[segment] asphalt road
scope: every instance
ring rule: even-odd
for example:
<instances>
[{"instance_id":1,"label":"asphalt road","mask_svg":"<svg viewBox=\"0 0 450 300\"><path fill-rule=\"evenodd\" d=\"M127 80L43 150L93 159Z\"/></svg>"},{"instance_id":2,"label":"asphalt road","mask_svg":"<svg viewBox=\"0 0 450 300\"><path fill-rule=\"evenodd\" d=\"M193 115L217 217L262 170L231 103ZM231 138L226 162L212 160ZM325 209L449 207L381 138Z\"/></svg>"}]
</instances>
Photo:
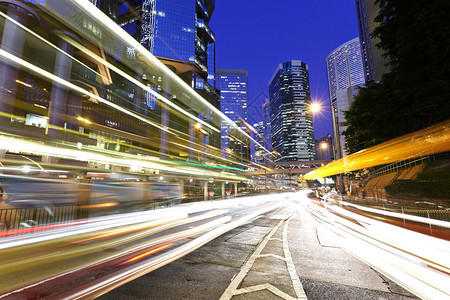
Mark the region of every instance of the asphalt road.
<instances>
[{"instance_id":1,"label":"asphalt road","mask_svg":"<svg viewBox=\"0 0 450 300\"><path fill-rule=\"evenodd\" d=\"M288 299L416 299L413 295L343 250L335 239L333 233L315 222L300 201L269 213L251 222L226 233L191 253L178 260L126 284L102 296L98 299L197 299L201 300L222 299L245 300Z\"/></svg>"}]
</instances>

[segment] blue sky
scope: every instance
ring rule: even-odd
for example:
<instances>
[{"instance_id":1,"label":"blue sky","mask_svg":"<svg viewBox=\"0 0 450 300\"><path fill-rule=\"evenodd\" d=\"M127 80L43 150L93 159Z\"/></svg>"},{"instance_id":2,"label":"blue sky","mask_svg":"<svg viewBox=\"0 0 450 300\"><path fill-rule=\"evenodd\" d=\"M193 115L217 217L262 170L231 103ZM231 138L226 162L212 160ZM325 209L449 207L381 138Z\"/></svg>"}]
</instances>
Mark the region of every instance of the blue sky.
<instances>
[{"instance_id":1,"label":"blue sky","mask_svg":"<svg viewBox=\"0 0 450 300\"><path fill-rule=\"evenodd\" d=\"M281 0L277 1L263 0L256 1L240 0L216 0L216 7L211 19L210 26L216 34L216 68L225 69L246 69L249 74L249 97L250 101L262 91L268 94L268 82L279 63L295 59L301 60L309 65L310 85L312 100L317 99L329 106L325 60L326 56L341 44L358 36L354 3L352 0L341 1L331 0ZM328 110L324 114L314 117L315 138L324 137L327 133L332 133L331 116Z\"/></svg>"}]
</instances>

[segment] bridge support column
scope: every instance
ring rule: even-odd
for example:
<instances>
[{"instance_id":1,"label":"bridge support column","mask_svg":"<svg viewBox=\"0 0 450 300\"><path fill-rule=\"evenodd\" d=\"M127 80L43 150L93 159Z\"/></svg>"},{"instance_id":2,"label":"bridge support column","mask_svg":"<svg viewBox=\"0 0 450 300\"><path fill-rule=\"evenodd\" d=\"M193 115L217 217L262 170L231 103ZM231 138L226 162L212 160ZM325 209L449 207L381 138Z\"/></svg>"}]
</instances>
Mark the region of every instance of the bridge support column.
<instances>
[{"instance_id":1,"label":"bridge support column","mask_svg":"<svg viewBox=\"0 0 450 300\"><path fill-rule=\"evenodd\" d=\"M239 195L238 194L238 190L237 183L234 183L234 188L235 196Z\"/></svg>"},{"instance_id":2,"label":"bridge support column","mask_svg":"<svg viewBox=\"0 0 450 300\"><path fill-rule=\"evenodd\" d=\"M225 197L225 184L223 181L221 184L221 194L223 200Z\"/></svg>"}]
</instances>

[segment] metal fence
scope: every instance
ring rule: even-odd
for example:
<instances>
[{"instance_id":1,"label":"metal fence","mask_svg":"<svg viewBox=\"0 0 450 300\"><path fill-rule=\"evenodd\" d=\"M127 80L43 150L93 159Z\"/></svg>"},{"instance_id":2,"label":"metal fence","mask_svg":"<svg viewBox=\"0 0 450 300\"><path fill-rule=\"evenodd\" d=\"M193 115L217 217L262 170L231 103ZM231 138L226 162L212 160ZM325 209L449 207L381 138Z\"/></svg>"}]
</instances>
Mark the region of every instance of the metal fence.
<instances>
[{"instance_id":1,"label":"metal fence","mask_svg":"<svg viewBox=\"0 0 450 300\"><path fill-rule=\"evenodd\" d=\"M32 232L26 229L38 226L59 223L63 223L73 221L75 218L76 208L76 204L70 204L68 205L49 206L41 207L14 208L0 209L0 237L4 236L5 231L20 230L20 233Z\"/></svg>"},{"instance_id":2,"label":"metal fence","mask_svg":"<svg viewBox=\"0 0 450 300\"><path fill-rule=\"evenodd\" d=\"M376 202L368 200L362 200L350 199L344 198L343 201L350 203L373 208L376 209L393 212L410 215L420 216L426 218L450 222L450 210L444 209L445 208L439 209L428 209L419 205L417 207L405 206L393 203L383 202Z\"/></svg>"},{"instance_id":3,"label":"metal fence","mask_svg":"<svg viewBox=\"0 0 450 300\"><path fill-rule=\"evenodd\" d=\"M368 177L371 178L398 171L414 166L430 162L430 157L428 156L427 156L415 159L409 159L393 163L368 173Z\"/></svg>"}]
</instances>

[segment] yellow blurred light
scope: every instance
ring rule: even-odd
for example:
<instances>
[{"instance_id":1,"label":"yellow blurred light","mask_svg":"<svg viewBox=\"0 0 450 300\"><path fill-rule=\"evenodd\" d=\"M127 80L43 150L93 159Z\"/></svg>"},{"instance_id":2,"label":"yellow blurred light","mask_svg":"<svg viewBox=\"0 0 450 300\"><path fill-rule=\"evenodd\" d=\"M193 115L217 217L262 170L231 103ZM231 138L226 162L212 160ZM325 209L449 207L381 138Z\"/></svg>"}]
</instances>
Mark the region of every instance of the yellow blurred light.
<instances>
[{"instance_id":1,"label":"yellow blurred light","mask_svg":"<svg viewBox=\"0 0 450 300\"><path fill-rule=\"evenodd\" d=\"M44 105L34 104L34 106L44 109L47 109L47 107L43 106Z\"/></svg>"},{"instance_id":2,"label":"yellow blurred light","mask_svg":"<svg viewBox=\"0 0 450 300\"><path fill-rule=\"evenodd\" d=\"M352 154L342 159L337 160L306 174L303 179L311 179L327 177L332 175L354 171L379 165L391 163L407 159L422 157L433 154L450 151L450 120L409 134L408 134ZM387 152L390 156L386 157Z\"/></svg>"},{"instance_id":3,"label":"yellow blurred light","mask_svg":"<svg viewBox=\"0 0 450 300\"><path fill-rule=\"evenodd\" d=\"M194 127L198 130L200 130L202 127L203 126L199 123L196 123Z\"/></svg>"},{"instance_id":4,"label":"yellow blurred light","mask_svg":"<svg viewBox=\"0 0 450 300\"><path fill-rule=\"evenodd\" d=\"M81 117L77 117L77 120L84 122L88 124L92 124L92 122L86 119Z\"/></svg>"},{"instance_id":5,"label":"yellow blurred light","mask_svg":"<svg viewBox=\"0 0 450 300\"><path fill-rule=\"evenodd\" d=\"M326 149L328 147L327 143L323 142L325 143L321 143L321 145L320 145L322 149Z\"/></svg>"},{"instance_id":6,"label":"yellow blurred light","mask_svg":"<svg viewBox=\"0 0 450 300\"><path fill-rule=\"evenodd\" d=\"M15 80L16 82L23 85L28 87L32 87L32 85L26 83L19 80Z\"/></svg>"}]
</instances>

